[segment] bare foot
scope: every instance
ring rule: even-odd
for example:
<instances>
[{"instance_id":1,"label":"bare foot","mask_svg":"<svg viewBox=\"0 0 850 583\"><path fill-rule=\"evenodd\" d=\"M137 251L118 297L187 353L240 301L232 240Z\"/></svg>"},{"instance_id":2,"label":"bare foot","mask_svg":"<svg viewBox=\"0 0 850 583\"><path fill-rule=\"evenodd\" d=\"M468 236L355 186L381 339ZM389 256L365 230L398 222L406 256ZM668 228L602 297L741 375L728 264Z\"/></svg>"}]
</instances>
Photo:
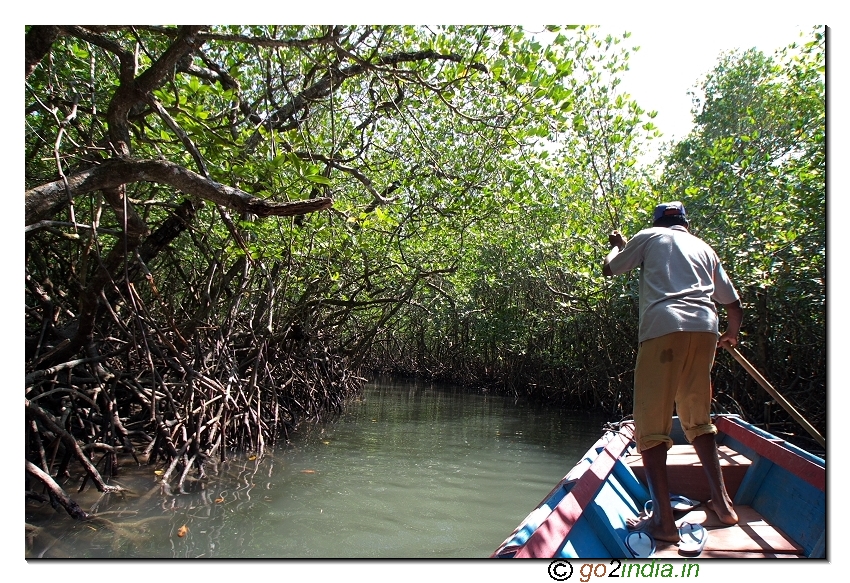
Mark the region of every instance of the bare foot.
<instances>
[{"instance_id":1,"label":"bare foot","mask_svg":"<svg viewBox=\"0 0 850 583\"><path fill-rule=\"evenodd\" d=\"M657 540L667 542L678 542L680 539L678 531L674 524L669 528L664 528L654 520L652 516L647 516L642 514L635 518L626 519L626 523L628 530L645 532Z\"/></svg>"},{"instance_id":2,"label":"bare foot","mask_svg":"<svg viewBox=\"0 0 850 583\"><path fill-rule=\"evenodd\" d=\"M739 519L737 514L734 509L733 505L728 501L724 501L717 503L713 500L708 500L705 505L714 512L722 523L730 526L737 524Z\"/></svg>"}]
</instances>

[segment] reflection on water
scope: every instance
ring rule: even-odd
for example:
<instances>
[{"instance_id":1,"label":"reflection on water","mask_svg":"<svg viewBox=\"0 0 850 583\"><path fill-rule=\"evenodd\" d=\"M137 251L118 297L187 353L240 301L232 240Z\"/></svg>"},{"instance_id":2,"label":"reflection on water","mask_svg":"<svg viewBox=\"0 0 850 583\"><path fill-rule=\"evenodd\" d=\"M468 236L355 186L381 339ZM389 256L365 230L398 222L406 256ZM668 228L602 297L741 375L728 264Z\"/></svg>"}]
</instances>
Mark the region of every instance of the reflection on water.
<instances>
[{"instance_id":1,"label":"reflection on water","mask_svg":"<svg viewBox=\"0 0 850 583\"><path fill-rule=\"evenodd\" d=\"M166 493L157 485L153 467L123 468L118 480L131 494L102 496L93 490L71 495L83 506L101 514L83 524L47 506L27 505L28 538L26 557L188 558L193 557L246 558L368 558L487 557L600 435L603 418L597 415L555 413L516 404L507 398L417 384L371 383L338 420L303 432L289 445L259 459L244 453L212 469L204 480L187 482L186 493Z\"/></svg>"}]
</instances>

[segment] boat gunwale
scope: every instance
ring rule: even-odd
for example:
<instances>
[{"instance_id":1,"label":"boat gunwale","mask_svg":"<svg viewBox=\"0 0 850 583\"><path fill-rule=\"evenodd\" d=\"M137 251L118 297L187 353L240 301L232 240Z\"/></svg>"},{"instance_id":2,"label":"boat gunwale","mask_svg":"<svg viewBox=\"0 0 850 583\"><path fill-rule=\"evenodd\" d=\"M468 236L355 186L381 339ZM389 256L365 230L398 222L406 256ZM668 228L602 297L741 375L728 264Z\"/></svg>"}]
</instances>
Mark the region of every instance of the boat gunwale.
<instances>
[{"instance_id":1,"label":"boat gunwale","mask_svg":"<svg viewBox=\"0 0 850 583\"><path fill-rule=\"evenodd\" d=\"M599 452L583 474L576 481L574 485L547 517L541 523L516 553L514 558L552 558L567 539L575 523L580 519L589 503L594 499L613 471L625 451L633 444L634 431L633 422L621 423L618 430L606 431L597 443L602 442L611 433L611 438ZM557 541L557 548L551 548L552 539ZM556 537L547 536L554 530Z\"/></svg>"}]
</instances>

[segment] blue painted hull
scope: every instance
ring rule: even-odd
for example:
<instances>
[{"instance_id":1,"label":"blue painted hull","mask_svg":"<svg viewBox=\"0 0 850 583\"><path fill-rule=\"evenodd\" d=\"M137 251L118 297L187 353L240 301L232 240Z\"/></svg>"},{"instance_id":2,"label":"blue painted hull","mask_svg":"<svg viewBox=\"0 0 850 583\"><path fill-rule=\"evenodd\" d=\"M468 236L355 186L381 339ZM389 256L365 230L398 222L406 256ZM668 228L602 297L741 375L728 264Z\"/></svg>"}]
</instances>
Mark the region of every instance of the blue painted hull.
<instances>
[{"instance_id":1,"label":"blue painted hull","mask_svg":"<svg viewBox=\"0 0 850 583\"><path fill-rule=\"evenodd\" d=\"M715 525L716 530L708 530L714 546L708 545L701 556L724 558L766 556L825 558L825 461L733 416L721 416L714 421L719 430L717 442L723 453L722 462L730 464L727 485L742 519L738 526ZM604 434L491 556L503 558L633 558L624 543L627 533L626 520L638 516L650 496L641 478L642 466L632 438L631 424L623 424ZM686 476L703 471L694 457L681 456L684 467L674 471L668 458L671 493L685 494L690 491L700 496L698 480L688 480ZM676 420L672 438L685 452L686 442ZM668 557L676 556L675 544L664 550Z\"/></svg>"}]
</instances>

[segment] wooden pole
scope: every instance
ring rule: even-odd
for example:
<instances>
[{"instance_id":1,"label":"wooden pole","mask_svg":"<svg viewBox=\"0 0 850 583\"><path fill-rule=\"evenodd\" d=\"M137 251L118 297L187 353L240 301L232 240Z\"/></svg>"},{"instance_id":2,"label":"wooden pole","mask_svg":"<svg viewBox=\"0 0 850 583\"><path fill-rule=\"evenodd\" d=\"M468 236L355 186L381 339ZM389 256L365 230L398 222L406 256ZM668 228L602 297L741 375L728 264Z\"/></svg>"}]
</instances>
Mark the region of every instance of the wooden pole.
<instances>
[{"instance_id":1,"label":"wooden pole","mask_svg":"<svg viewBox=\"0 0 850 583\"><path fill-rule=\"evenodd\" d=\"M816 439L821 446L825 448L825 438L781 395L776 390L740 352L736 347L723 346L771 396L815 439Z\"/></svg>"}]
</instances>

